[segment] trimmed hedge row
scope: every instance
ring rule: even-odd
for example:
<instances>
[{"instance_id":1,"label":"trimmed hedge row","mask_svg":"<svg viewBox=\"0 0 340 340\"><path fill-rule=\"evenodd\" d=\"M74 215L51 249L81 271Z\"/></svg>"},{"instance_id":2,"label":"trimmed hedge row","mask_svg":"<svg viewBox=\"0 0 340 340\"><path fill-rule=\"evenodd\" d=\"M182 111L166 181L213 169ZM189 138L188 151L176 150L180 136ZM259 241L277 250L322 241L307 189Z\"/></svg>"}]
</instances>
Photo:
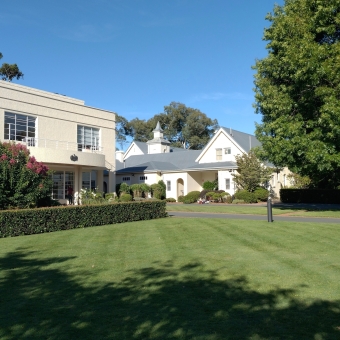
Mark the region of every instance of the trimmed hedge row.
<instances>
[{"instance_id":1,"label":"trimmed hedge row","mask_svg":"<svg viewBox=\"0 0 340 340\"><path fill-rule=\"evenodd\" d=\"M37 234L56 231L119 223L142 220L146 220L167 217L166 206L166 201L147 201L145 202L132 202L101 205L61 207L15 210L9 210L0 212L0 238L13 236Z\"/></svg>"},{"instance_id":2,"label":"trimmed hedge row","mask_svg":"<svg viewBox=\"0 0 340 340\"><path fill-rule=\"evenodd\" d=\"M311 203L336 204L340 204L340 190L314 189L280 189L280 198L283 203Z\"/></svg>"}]
</instances>

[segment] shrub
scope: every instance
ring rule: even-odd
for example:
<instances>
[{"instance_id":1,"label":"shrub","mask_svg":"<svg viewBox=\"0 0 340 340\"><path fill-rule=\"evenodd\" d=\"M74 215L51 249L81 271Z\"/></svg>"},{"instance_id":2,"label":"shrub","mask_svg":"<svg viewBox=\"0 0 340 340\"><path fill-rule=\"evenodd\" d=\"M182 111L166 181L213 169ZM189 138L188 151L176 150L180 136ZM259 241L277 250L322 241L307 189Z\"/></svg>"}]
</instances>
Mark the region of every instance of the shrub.
<instances>
[{"instance_id":1,"label":"shrub","mask_svg":"<svg viewBox=\"0 0 340 340\"><path fill-rule=\"evenodd\" d=\"M152 184L151 187L152 197L156 198L157 199L162 199L163 195L163 189L161 185L156 183L154 184Z\"/></svg>"},{"instance_id":2,"label":"shrub","mask_svg":"<svg viewBox=\"0 0 340 340\"><path fill-rule=\"evenodd\" d=\"M125 194L121 194L120 197L120 201L123 202L128 202L132 201L132 195L124 193Z\"/></svg>"},{"instance_id":3,"label":"shrub","mask_svg":"<svg viewBox=\"0 0 340 340\"><path fill-rule=\"evenodd\" d=\"M217 193L225 193L225 191L223 190L217 190L213 191L209 190L202 190L200 193L199 198L206 199L207 192L208 193L212 192Z\"/></svg>"},{"instance_id":4,"label":"shrub","mask_svg":"<svg viewBox=\"0 0 340 340\"><path fill-rule=\"evenodd\" d=\"M202 186L204 190L214 191L216 188L216 181L213 182L209 181L205 181Z\"/></svg>"},{"instance_id":5,"label":"shrub","mask_svg":"<svg viewBox=\"0 0 340 340\"><path fill-rule=\"evenodd\" d=\"M13 236L37 234L56 231L95 226L119 223L142 220L148 220L158 218L167 217L166 208L166 202L158 201L149 202L145 201L143 202L134 202L84 206L74 206L34 209L10 210L0 212L0 237L8 237Z\"/></svg>"},{"instance_id":6,"label":"shrub","mask_svg":"<svg viewBox=\"0 0 340 340\"><path fill-rule=\"evenodd\" d=\"M110 201L114 201L116 196L115 193L106 193L105 196L105 200Z\"/></svg>"},{"instance_id":7,"label":"shrub","mask_svg":"<svg viewBox=\"0 0 340 340\"><path fill-rule=\"evenodd\" d=\"M136 197L142 197L142 191L141 184L133 184L130 186L130 190L133 192L133 196Z\"/></svg>"},{"instance_id":8,"label":"shrub","mask_svg":"<svg viewBox=\"0 0 340 340\"><path fill-rule=\"evenodd\" d=\"M190 192L186 195L185 196L186 199L192 200L192 198L195 202L199 199L200 193L199 191L192 191Z\"/></svg>"},{"instance_id":9,"label":"shrub","mask_svg":"<svg viewBox=\"0 0 340 340\"><path fill-rule=\"evenodd\" d=\"M125 193L129 194L130 192L130 188L128 184L124 182L120 184L119 187L119 195L123 194L127 194Z\"/></svg>"},{"instance_id":10,"label":"shrub","mask_svg":"<svg viewBox=\"0 0 340 340\"><path fill-rule=\"evenodd\" d=\"M264 188L260 187L258 188L254 191L255 198L259 201L267 201L267 200L269 196L269 191Z\"/></svg>"},{"instance_id":11,"label":"shrub","mask_svg":"<svg viewBox=\"0 0 340 340\"><path fill-rule=\"evenodd\" d=\"M24 145L17 143L0 142L0 209L15 208L23 208L45 206L53 203L51 198L52 188L52 182L50 174L47 167L41 162L37 162L35 157L31 156L29 151Z\"/></svg>"},{"instance_id":12,"label":"shrub","mask_svg":"<svg viewBox=\"0 0 340 340\"><path fill-rule=\"evenodd\" d=\"M240 190L235 193L235 198L241 200L242 200L246 203L257 203L257 199L254 194L254 193L244 190Z\"/></svg>"},{"instance_id":13,"label":"shrub","mask_svg":"<svg viewBox=\"0 0 340 340\"><path fill-rule=\"evenodd\" d=\"M178 197L177 201L181 203L183 203L184 199L184 197L185 196L182 195L178 196Z\"/></svg>"},{"instance_id":14,"label":"shrub","mask_svg":"<svg viewBox=\"0 0 340 340\"><path fill-rule=\"evenodd\" d=\"M151 190L150 186L148 184L144 183L142 183L141 185L140 183L140 188L142 192L143 197L147 198L148 196L148 194Z\"/></svg>"},{"instance_id":15,"label":"shrub","mask_svg":"<svg viewBox=\"0 0 340 340\"><path fill-rule=\"evenodd\" d=\"M320 189L293 189L290 188L286 189L280 189L280 198L282 202L287 203L307 203L340 204L340 190L336 189L332 190Z\"/></svg>"},{"instance_id":16,"label":"shrub","mask_svg":"<svg viewBox=\"0 0 340 340\"><path fill-rule=\"evenodd\" d=\"M161 195L161 199L165 199L166 197L166 186L163 180L159 180L161 181L158 181L158 183L162 189Z\"/></svg>"},{"instance_id":17,"label":"shrub","mask_svg":"<svg viewBox=\"0 0 340 340\"><path fill-rule=\"evenodd\" d=\"M177 201L173 198L166 198L166 202L173 203Z\"/></svg>"},{"instance_id":18,"label":"shrub","mask_svg":"<svg viewBox=\"0 0 340 340\"><path fill-rule=\"evenodd\" d=\"M193 198L194 197L189 197L189 198L185 196L183 200L184 205L185 204L190 204L195 203L198 201Z\"/></svg>"},{"instance_id":19,"label":"shrub","mask_svg":"<svg viewBox=\"0 0 340 340\"><path fill-rule=\"evenodd\" d=\"M223 202L223 203L227 203L229 204L233 202L233 200L231 196L232 195L227 195L222 198Z\"/></svg>"}]
</instances>

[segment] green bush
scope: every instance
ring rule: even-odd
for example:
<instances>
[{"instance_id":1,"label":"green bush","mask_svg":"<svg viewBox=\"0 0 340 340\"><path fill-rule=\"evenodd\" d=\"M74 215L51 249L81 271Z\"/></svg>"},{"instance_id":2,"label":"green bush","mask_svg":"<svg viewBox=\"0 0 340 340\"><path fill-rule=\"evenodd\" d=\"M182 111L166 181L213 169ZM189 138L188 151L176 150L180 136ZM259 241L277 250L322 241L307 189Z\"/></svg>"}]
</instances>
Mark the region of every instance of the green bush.
<instances>
[{"instance_id":1,"label":"green bush","mask_svg":"<svg viewBox=\"0 0 340 340\"><path fill-rule=\"evenodd\" d=\"M177 201L173 198L166 198L166 202L173 203Z\"/></svg>"},{"instance_id":2,"label":"green bush","mask_svg":"<svg viewBox=\"0 0 340 340\"><path fill-rule=\"evenodd\" d=\"M181 203L183 203L184 199L185 196L181 195L179 196L178 197L177 201Z\"/></svg>"},{"instance_id":3,"label":"green bush","mask_svg":"<svg viewBox=\"0 0 340 340\"><path fill-rule=\"evenodd\" d=\"M155 183L151 185L151 189L152 197L158 199L162 199L163 195L163 189L161 185L156 183Z\"/></svg>"},{"instance_id":4,"label":"green bush","mask_svg":"<svg viewBox=\"0 0 340 340\"><path fill-rule=\"evenodd\" d=\"M183 202L185 204L190 204L195 203L198 201L196 200L192 197L184 197Z\"/></svg>"},{"instance_id":5,"label":"green bush","mask_svg":"<svg viewBox=\"0 0 340 340\"><path fill-rule=\"evenodd\" d=\"M222 198L223 199L223 203L228 203L229 204L233 202L233 200L231 196L232 195L227 195Z\"/></svg>"},{"instance_id":6,"label":"green bush","mask_svg":"<svg viewBox=\"0 0 340 340\"><path fill-rule=\"evenodd\" d=\"M200 193L199 198L203 199L207 199L206 195L208 195L206 194L212 192L215 193L225 193L225 191L223 190L213 190L215 191L209 190L202 190Z\"/></svg>"},{"instance_id":7,"label":"green bush","mask_svg":"<svg viewBox=\"0 0 340 340\"><path fill-rule=\"evenodd\" d=\"M331 204L340 204L340 190L336 189L332 190L331 189L327 190L321 189L293 189L287 188L289 189L280 189L280 198L282 202L287 203L310 203Z\"/></svg>"},{"instance_id":8,"label":"green bush","mask_svg":"<svg viewBox=\"0 0 340 340\"><path fill-rule=\"evenodd\" d=\"M269 196L269 191L264 188L260 187L258 188L254 191L255 198L259 201L263 201L261 202L267 201L267 200Z\"/></svg>"},{"instance_id":9,"label":"green bush","mask_svg":"<svg viewBox=\"0 0 340 340\"><path fill-rule=\"evenodd\" d=\"M132 195L128 194L124 194L126 193L120 195L120 201L123 202L128 202L132 201Z\"/></svg>"},{"instance_id":10,"label":"green bush","mask_svg":"<svg viewBox=\"0 0 340 340\"><path fill-rule=\"evenodd\" d=\"M141 184L132 184L130 187L130 189L133 193L133 197L142 197L142 191Z\"/></svg>"},{"instance_id":11,"label":"green bush","mask_svg":"<svg viewBox=\"0 0 340 340\"><path fill-rule=\"evenodd\" d=\"M216 189L216 181L213 182L209 181L205 181L202 186L204 190L213 191Z\"/></svg>"},{"instance_id":12,"label":"green bush","mask_svg":"<svg viewBox=\"0 0 340 340\"><path fill-rule=\"evenodd\" d=\"M141 183L143 184L140 184L140 188L142 192L143 197L147 198L148 197L148 193L151 192L151 189L149 185L145 183Z\"/></svg>"},{"instance_id":13,"label":"green bush","mask_svg":"<svg viewBox=\"0 0 340 340\"><path fill-rule=\"evenodd\" d=\"M254 193L244 190L240 190L235 193L235 198L241 200L242 200L246 203L257 203L257 199L254 194Z\"/></svg>"},{"instance_id":14,"label":"green bush","mask_svg":"<svg viewBox=\"0 0 340 340\"><path fill-rule=\"evenodd\" d=\"M162 189L161 195L161 199L165 199L166 197L166 186L163 180L159 180L161 181L158 181L158 183Z\"/></svg>"},{"instance_id":15,"label":"green bush","mask_svg":"<svg viewBox=\"0 0 340 340\"><path fill-rule=\"evenodd\" d=\"M130 192L130 188L128 184L124 182L120 184L119 187L119 195L124 194L129 194Z\"/></svg>"},{"instance_id":16,"label":"green bush","mask_svg":"<svg viewBox=\"0 0 340 340\"><path fill-rule=\"evenodd\" d=\"M192 191L190 192L186 195L185 196L186 199L194 199L192 200L197 201L199 198L200 192L198 191Z\"/></svg>"},{"instance_id":17,"label":"green bush","mask_svg":"<svg viewBox=\"0 0 340 340\"><path fill-rule=\"evenodd\" d=\"M153 201L151 202L146 201L142 202L134 202L84 206L73 206L35 209L9 210L0 212L0 237L9 237L13 236L37 234L63 230L119 223L142 220L148 220L158 218L167 217L165 201Z\"/></svg>"}]
</instances>

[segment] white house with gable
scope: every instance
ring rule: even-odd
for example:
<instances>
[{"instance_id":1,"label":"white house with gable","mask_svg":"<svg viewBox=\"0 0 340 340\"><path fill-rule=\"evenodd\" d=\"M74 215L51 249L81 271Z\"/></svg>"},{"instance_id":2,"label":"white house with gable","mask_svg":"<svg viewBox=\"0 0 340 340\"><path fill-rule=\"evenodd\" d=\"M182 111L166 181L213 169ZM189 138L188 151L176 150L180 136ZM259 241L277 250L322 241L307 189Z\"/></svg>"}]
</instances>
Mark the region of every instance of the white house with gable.
<instances>
[{"instance_id":1,"label":"white house with gable","mask_svg":"<svg viewBox=\"0 0 340 340\"><path fill-rule=\"evenodd\" d=\"M133 141L125 153L121 151L116 152L116 179L117 183L125 182L130 185L137 183L146 183L150 185L162 180L166 183L167 197L172 197L176 199L181 195L185 195L190 192L196 190L201 191L204 182L218 180L219 186L219 190L224 190L228 192L232 195L236 189L232 175L237 169L235 156L248 153L252 147L260 146L260 142L252 135L223 127L219 128L203 150L190 150L179 148L172 148L169 142L163 138L163 131L158 123L154 131L154 138L146 143ZM278 196L281 185L287 185L286 181L286 177L289 172L287 168L274 174L271 184L272 191Z\"/></svg>"}]
</instances>

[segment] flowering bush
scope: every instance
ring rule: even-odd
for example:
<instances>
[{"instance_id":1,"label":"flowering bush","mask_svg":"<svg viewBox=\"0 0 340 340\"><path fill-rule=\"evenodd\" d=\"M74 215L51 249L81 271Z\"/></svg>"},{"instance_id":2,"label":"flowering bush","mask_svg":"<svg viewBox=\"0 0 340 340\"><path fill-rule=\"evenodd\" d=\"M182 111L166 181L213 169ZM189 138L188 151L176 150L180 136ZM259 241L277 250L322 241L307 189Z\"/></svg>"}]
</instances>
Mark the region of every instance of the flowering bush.
<instances>
[{"instance_id":1,"label":"flowering bush","mask_svg":"<svg viewBox=\"0 0 340 340\"><path fill-rule=\"evenodd\" d=\"M48 173L48 168L42 162L38 162L35 158L30 156L29 150L24 145L20 144L4 142L0 142L0 209L37 207L47 205L51 202L52 182Z\"/></svg>"}]
</instances>

